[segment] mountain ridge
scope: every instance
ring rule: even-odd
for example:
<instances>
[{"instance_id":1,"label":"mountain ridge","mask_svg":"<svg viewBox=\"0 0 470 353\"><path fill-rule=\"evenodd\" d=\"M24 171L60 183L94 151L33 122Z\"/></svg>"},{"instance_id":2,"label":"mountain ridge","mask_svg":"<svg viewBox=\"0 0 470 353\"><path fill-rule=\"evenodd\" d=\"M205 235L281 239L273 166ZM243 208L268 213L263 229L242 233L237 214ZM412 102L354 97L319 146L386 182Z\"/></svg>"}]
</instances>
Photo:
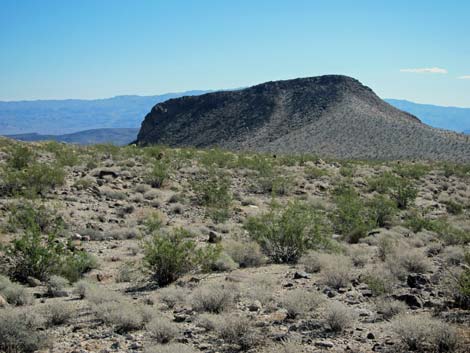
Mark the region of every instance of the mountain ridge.
<instances>
[{"instance_id":1,"label":"mountain ridge","mask_svg":"<svg viewBox=\"0 0 470 353\"><path fill-rule=\"evenodd\" d=\"M470 159L470 140L464 135L433 128L424 124L414 115L401 111L380 99L372 90L353 78L340 75L326 75L322 76L279 81L271 81L240 90L209 93L172 99L155 105L142 124L137 141L141 145L156 143L172 146L219 147L234 150L249 150L276 153L314 153L341 158L380 159L448 159L453 160Z\"/></svg>"}]
</instances>

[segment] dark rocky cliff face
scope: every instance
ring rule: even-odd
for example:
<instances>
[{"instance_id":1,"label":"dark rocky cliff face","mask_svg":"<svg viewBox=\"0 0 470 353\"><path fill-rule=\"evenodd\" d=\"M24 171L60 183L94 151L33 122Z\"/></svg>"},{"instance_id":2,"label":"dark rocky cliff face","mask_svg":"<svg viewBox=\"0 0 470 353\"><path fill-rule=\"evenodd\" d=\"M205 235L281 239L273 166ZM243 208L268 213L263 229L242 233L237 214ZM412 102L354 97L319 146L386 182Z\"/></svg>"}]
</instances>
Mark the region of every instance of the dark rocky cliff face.
<instances>
[{"instance_id":1,"label":"dark rocky cliff face","mask_svg":"<svg viewBox=\"0 0 470 353\"><path fill-rule=\"evenodd\" d=\"M416 117L396 109L379 98L372 90L353 78L337 75L315 77L263 83L243 90L218 92L195 96L172 99L156 105L145 118L138 136L138 145L165 144L171 146L219 147L235 150L248 150L278 153L314 153L342 158L400 159L405 158L452 160L457 161L470 160L470 138L463 135L432 128L420 122Z\"/></svg>"}]
</instances>

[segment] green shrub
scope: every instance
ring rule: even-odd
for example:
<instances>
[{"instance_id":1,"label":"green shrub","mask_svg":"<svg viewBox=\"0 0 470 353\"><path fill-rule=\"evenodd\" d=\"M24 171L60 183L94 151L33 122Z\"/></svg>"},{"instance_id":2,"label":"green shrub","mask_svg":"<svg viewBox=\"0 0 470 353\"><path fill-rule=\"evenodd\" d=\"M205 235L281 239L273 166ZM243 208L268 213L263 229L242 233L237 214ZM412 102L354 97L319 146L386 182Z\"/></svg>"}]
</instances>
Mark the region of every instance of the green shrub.
<instances>
[{"instance_id":1,"label":"green shrub","mask_svg":"<svg viewBox=\"0 0 470 353\"><path fill-rule=\"evenodd\" d=\"M21 144L14 144L10 149L9 154L7 160L7 167L16 170L22 170L28 167L31 163L35 161L36 155L32 149L29 146Z\"/></svg>"},{"instance_id":2,"label":"green shrub","mask_svg":"<svg viewBox=\"0 0 470 353\"><path fill-rule=\"evenodd\" d=\"M402 179L391 189L391 198L395 200L398 208L402 209L406 209L413 203L417 196L417 190L411 182L406 179Z\"/></svg>"},{"instance_id":3,"label":"green shrub","mask_svg":"<svg viewBox=\"0 0 470 353\"><path fill-rule=\"evenodd\" d=\"M170 170L169 166L169 162L163 159L154 162L154 164L150 172L146 175L145 180L148 184L155 188L159 188L162 187L163 183L169 178Z\"/></svg>"},{"instance_id":4,"label":"green shrub","mask_svg":"<svg viewBox=\"0 0 470 353\"><path fill-rule=\"evenodd\" d=\"M35 229L44 233L52 233L56 234L65 227L65 223L60 215L54 210L41 203L33 202L26 200L21 200L20 202L9 204L8 209L10 212L8 219L7 226L8 230L13 232L18 230Z\"/></svg>"},{"instance_id":5,"label":"green shrub","mask_svg":"<svg viewBox=\"0 0 470 353\"><path fill-rule=\"evenodd\" d=\"M210 149L205 151L201 154L200 159L201 164L207 168L211 168L215 167L222 168L229 168L234 165L236 156L232 153L216 148Z\"/></svg>"},{"instance_id":6,"label":"green shrub","mask_svg":"<svg viewBox=\"0 0 470 353\"><path fill-rule=\"evenodd\" d=\"M368 179L368 187L369 191L375 191L381 194L384 194L389 192L389 190L393 188L398 183L400 179L397 176L390 172L384 172L383 174L377 177L373 177Z\"/></svg>"},{"instance_id":7,"label":"green shrub","mask_svg":"<svg viewBox=\"0 0 470 353\"><path fill-rule=\"evenodd\" d=\"M397 210L395 203L387 197L383 195L378 195L373 198L369 200L367 204L369 216L375 226L380 227L384 227L390 224L394 215L396 214Z\"/></svg>"},{"instance_id":8,"label":"green shrub","mask_svg":"<svg viewBox=\"0 0 470 353\"><path fill-rule=\"evenodd\" d=\"M457 278L457 287L458 293L456 298L461 307L466 308L470 308L470 253L466 252L464 260L465 265L464 269Z\"/></svg>"},{"instance_id":9,"label":"green shrub","mask_svg":"<svg viewBox=\"0 0 470 353\"><path fill-rule=\"evenodd\" d=\"M429 172L430 168L431 167L421 164L399 164L393 169L395 173L403 178L411 179L415 179L418 180L424 176Z\"/></svg>"},{"instance_id":10,"label":"green shrub","mask_svg":"<svg viewBox=\"0 0 470 353\"><path fill-rule=\"evenodd\" d=\"M161 286L165 286L174 281L184 274L202 267L204 270L208 264L215 261L219 254L211 247L196 249L196 243L191 237L191 233L181 228L177 228L170 234L159 232L155 233L143 242L144 258L144 264L150 272L154 280Z\"/></svg>"},{"instance_id":11,"label":"green shrub","mask_svg":"<svg viewBox=\"0 0 470 353\"><path fill-rule=\"evenodd\" d=\"M65 172L60 166L53 164L51 165L35 162L20 170L8 168L3 169L0 176L0 189L3 193L8 195L17 194L26 195L32 197L39 194L43 195L52 189L63 184L65 179Z\"/></svg>"},{"instance_id":12,"label":"green shrub","mask_svg":"<svg viewBox=\"0 0 470 353\"><path fill-rule=\"evenodd\" d=\"M327 170L312 166L309 166L304 168L305 177L310 180L319 178L323 176L328 175L328 171Z\"/></svg>"},{"instance_id":13,"label":"green shrub","mask_svg":"<svg viewBox=\"0 0 470 353\"><path fill-rule=\"evenodd\" d=\"M444 202L447 212L451 214L457 215L462 214L464 208L461 204L451 200L447 200L449 201Z\"/></svg>"},{"instance_id":14,"label":"green shrub","mask_svg":"<svg viewBox=\"0 0 470 353\"><path fill-rule=\"evenodd\" d=\"M83 251L76 251L59 241L55 234L43 235L36 229L27 229L22 236L12 241L6 248L5 254L9 264L8 270L11 277L21 282L26 282L28 277L32 277L42 280L46 280L53 274L62 275L71 281L75 281L84 273L90 270L94 266L90 266L91 260L91 256Z\"/></svg>"},{"instance_id":15,"label":"green shrub","mask_svg":"<svg viewBox=\"0 0 470 353\"><path fill-rule=\"evenodd\" d=\"M218 172L213 169L209 169L208 173L201 178L193 181L192 186L199 204L206 207L207 215L217 222L222 222L229 218L230 214L230 208L232 201L232 196L230 191L231 181L228 177Z\"/></svg>"},{"instance_id":16,"label":"green shrub","mask_svg":"<svg viewBox=\"0 0 470 353\"><path fill-rule=\"evenodd\" d=\"M345 187L345 188L340 187L340 188L336 190L334 199L336 204L336 210L331 216L335 231L345 237L350 243L357 243L362 238L366 236L368 230L372 229L373 225L364 203L354 189Z\"/></svg>"},{"instance_id":17,"label":"green shrub","mask_svg":"<svg viewBox=\"0 0 470 353\"><path fill-rule=\"evenodd\" d=\"M282 210L275 206L268 213L255 217L249 218L245 226L252 238L259 243L266 254L274 263L294 263L309 249L325 247L329 245L329 241L328 234L329 230L321 211L310 206L299 202L290 203L290 204Z\"/></svg>"},{"instance_id":18,"label":"green shrub","mask_svg":"<svg viewBox=\"0 0 470 353\"><path fill-rule=\"evenodd\" d=\"M45 150L49 152L54 154L56 159L57 164L61 166L74 166L80 163L80 156L76 149L79 147L65 144L66 143L60 143L55 141L51 141L44 145Z\"/></svg>"}]
</instances>

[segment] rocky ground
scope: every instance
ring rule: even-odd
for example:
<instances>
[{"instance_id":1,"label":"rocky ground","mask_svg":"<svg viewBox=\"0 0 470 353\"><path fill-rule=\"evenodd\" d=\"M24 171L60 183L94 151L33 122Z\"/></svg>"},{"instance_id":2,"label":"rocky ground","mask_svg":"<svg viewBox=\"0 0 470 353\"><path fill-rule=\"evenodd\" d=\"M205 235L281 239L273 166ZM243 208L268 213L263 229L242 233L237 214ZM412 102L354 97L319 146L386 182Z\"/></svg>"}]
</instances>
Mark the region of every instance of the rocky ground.
<instances>
[{"instance_id":1,"label":"rocky ground","mask_svg":"<svg viewBox=\"0 0 470 353\"><path fill-rule=\"evenodd\" d=\"M376 352L465 352L470 346L469 276L468 246L470 239L470 168L462 165L422 162L374 162L323 160L313 156L238 155L216 150L204 150L99 146L82 148L50 143L26 145L1 139L2 191L0 206L2 258L0 289L0 339L21 331L6 324L19 317L36 323L30 325L31 333L47 336L38 346L0 346L0 351L103 352ZM71 283L53 274L42 279L29 277L21 281L11 273L16 259L10 255L12 241L24 235L28 229L20 211L26 207L35 210L34 224L45 223L40 232L43 236L51 232L49 226L61 223L57 242L68 242L71 249L91 254L98 262L77 282ZM193 266L167 286L160 286L145 265L147 239L182 228L198 249L216 249L216 255L208 266ZM260 228L278 221L273 232L308 238L311 234L322 237L297 245L298 255L282 261L274 255L276 244L256 236ZM8 183L26 176L10 176L16 169L32 176L34 163L64 170L64 180L31 191L32 179L15 190ZM26 157L27 163L13 163L14 155ZM18 152L18 146L26 146L27 152ZM275 215L269 221L262 216L267 214ZM256 229L254 219L263 224Z\"/></svg>"}]
</instances>

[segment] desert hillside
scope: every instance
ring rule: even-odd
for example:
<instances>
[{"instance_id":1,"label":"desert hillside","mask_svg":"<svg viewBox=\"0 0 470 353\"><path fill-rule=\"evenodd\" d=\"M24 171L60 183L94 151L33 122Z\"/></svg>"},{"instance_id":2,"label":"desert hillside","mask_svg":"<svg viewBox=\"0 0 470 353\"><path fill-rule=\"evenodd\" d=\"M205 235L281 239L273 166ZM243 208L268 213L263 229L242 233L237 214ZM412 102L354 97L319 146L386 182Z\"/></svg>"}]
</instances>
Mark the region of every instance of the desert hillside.
<instances>
[{"instance_id":1,"label":"desert hillside","mask_svg":"<svg viewBox=\"0 0 470 353\"><path fill-rule=\"evenodd\" d=\"M195 96L173 99L157 104L145 118L138 136L139 145L163 144L175 147L219 147L235 151L252 151L276 153L310 153L337 158L371 159L382 160L413 159L470 162L470 137L453 132L437 129L424 124L417 118L393 107L378 97L372 90L353 78L337 75L324 76L269 82L241 90L217 92Z\"/></svg>"},{"instance_id":2,"label":"desert hillside","mask_svg":"<svg viewBox=\"0 0 470 353\"><path fill-rule=\"evenodd\" d=\"M469 245L470 237L470 166L450 163L341 161L306 155L272 155L227 152L216 149L114 147L106 145L79 147L52 142L27 144L0 139L0 261L0 352L15 352L215 352L465 352L470 344L470 270ZM411 118L409 125L420 124Z\"/></svg>"}]
</instances>

